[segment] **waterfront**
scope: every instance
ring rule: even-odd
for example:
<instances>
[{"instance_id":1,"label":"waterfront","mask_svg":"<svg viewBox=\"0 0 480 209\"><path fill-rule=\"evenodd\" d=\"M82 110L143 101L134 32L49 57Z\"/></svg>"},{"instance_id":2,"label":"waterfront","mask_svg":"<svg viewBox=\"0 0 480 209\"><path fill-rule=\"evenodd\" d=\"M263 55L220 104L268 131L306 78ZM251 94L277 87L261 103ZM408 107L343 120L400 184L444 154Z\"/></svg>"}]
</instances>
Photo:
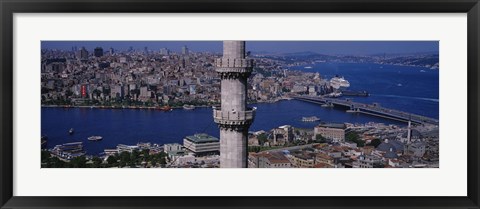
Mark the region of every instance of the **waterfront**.
<instances>
[{"instance_id":1,"label":"waterfront","mask_svg":"<svg viewBox=\"0 0 480 209\"><path fill-rule=\"evenodd\" d=\"M293 67L293 69L309 72L319 72L322 77L329 79L337 75L342 76L351 83L349 90L368 91L371 95L368 97L351 97L353 101L370 104L376 102L385 107L439 119L439 70L434 70L423 67L418 67L364 63L318 63L309 68L304 68L304 66Z\"/></svg>"},{"instance_id":2,"label":"waterfront","mask_svg":"<svg viewBox=\"0 0 480 209\"><path fill-rule=\"evenodd\" d=\"M169 112L150 110L124 109L101 109L79 108L42 108L42 134L48 136L48 149L55 145L69 142L82 141L88 154L93 155L100 153L106 148L115 148L117 144L135 144L139 142L148 142L161 144L177 142L182 143L184 136L204 132L219 138L219 130L213 121L211 108L197 108L193 110L176 109ZM257 107L256 120L251 127L250 131L269 130L287 124L302 128L312 128L318 123L314 122L301 122L302 117L315 115L324 121L333 122L365 123L370 121L403 125L403 123L362 115L348 114L341 110L327 108L323 108L319 105L293 100L274 103L264 103L252 105ZM104 140L94 142L86 140L91 135L102 135ZM68 131L71 127L75 129L75 134L69 136Z\"/></svg>"},{"instance_id":3,"label":"waterfront","mask_svg":"<svg viewBox=\"0 0 480 209\"><path fill-rule=\"evenodd\" d=\"M211 108L197 108L193 110L176 109L168 112L153 110L127 109L53 108L44 107L41 111L42 115L42 135L48 136L48 149L55 145L70 142L83 141L88 155L95 155L101 153L106 148L115 148L117 144L135 144L139 142L148 142L160 144L177 142L182 143L184 136L202 132L219 137L219 130L213 121ZM425 68L371 64L318 63L311 69L306 69L300 66L295 69L311 72L319 72L323 77L330 78L336 75L343 76L350 81L352 90L365 90L371 93L371 97L351 97L355 101L367 103L378 102L383 106L439 119L438 118L438 70L432 70ZM406 125L399 122L370 116L344 113L344 111L330 108L324 108L319 105L294 100L271 103L261 103L250 105L258 107L255 121L249 131L269 130L286 124L301 128L313 128L318 122L301 122L302 117L315 116L326 122L356 123L377 122L389 124ZM102 135L104 140L95 142L86 139L93 135ZM75 129L75 135L67 134L70 127Z\"/></svg>"}]
</instances>

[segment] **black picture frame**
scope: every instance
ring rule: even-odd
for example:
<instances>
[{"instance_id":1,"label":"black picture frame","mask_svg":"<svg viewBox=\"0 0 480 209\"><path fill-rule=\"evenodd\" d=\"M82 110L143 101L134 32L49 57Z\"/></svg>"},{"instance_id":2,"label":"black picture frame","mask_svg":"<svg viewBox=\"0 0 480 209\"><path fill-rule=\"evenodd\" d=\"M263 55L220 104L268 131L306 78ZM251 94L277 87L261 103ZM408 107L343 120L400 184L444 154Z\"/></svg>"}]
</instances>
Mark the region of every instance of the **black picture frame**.
<instances>
[{"instance_id":1,"label":"black picture frame","mask_svg":"<svg viewBox=\"0 0 480 209\"><path fill-rule=\"evenodd\" d=\"M0 58L1 68L0 101L1 132L0 151L0 202L1 208L135 208L375 208L479 208L479 133L478 119L479 115L478 107L479 93L479 62L480 58L479 35L480 5L478 0L410 0L406 1L396 0L245 0L139 0L74 0L70 1L46 0L0 0L1 14L1 53ZM25 197L13 196L13 120L13 89L13 13L200 13L202 12L223 13L264 13L400 13L467 13L468 23L468 166L468 195L464 197L309 197L152 197Z\"/></svg>"}]
</instances>

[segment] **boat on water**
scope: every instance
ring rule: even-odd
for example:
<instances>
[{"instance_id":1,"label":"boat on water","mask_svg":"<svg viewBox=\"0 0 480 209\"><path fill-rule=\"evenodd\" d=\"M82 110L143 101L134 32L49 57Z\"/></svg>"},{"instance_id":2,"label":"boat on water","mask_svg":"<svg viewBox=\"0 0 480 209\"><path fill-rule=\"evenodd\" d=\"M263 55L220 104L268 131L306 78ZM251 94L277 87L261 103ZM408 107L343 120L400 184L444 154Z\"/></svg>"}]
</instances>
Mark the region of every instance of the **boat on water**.
<instances>
[{"instance_id":1,"label":"boat on water","mask_svg":"<svg viewBox=\"0 0 480 209\"><path fill-rule=\"evenodd\" d=\"M329 103L330 104L322 104L321 107L333 107L333 104Z\"/></svg>"},{"instance_id":2,"label":"boat on water","mask_svg":"<svg viewBox=\"0 0 480 209\"><path fill-rule=\"evenodd\" d=\"M366 91L356 91L346 90L342 90L341 92L343 96L358 96L365 97L369 96L369 93Z\"/></svg>"},{"instance_id":3,"label":"boat on water","mask_svg":"<svg viewBox=\"0 0 480 209\"><path fill-rule=\"evenodd\" d=\"M401 87L403 85L400 83L396 85L399 87Z\"/></svg>"},{"instance_id":4,"label":"boat on water","mask_svg":"<svg viewBox=\"0 0 480 209\"><path fill-rule=\"evenodd\" d=\"M195 109L195 106L193 105L189 105L185 104L184 106L183 104L183 108L186 110L191 110Z\"/></svg>"},{"instance_id":5,"label":"boat on water","mask_svg":"<svg viewBox=\"0 0 480 209\"><path fill-rule=\"evenodd\" d=\"M330 84L333 88L338 89L342 88L346 88L350 87L350 82L345 79L343 78L345 77L340 77L337 75L330 80Z\"/></svg>"},{"instance_id":6,"label":"boat on water","mask_svg":"<svg viewBox=\"0 0 480 209\"><path fill-rule=\"evenodd\" d=\"M302 117L302 122L315 122L320 120L321 119L315 116L310 116L312 117Z\"/></svg>"},{"instance_id":7,"label":"boat on water","mask_svg":"<svg viewBox=\"0 0 480 209\"><path fill-rule=\"evenodd\" d=\"M342 93L337 91L333 92L329 94L326 95L326 97L335 98L341 97L342 95Z\"/></svg>"},{"instance_id":8,"label":"boat on water","mask_svg":"<svg viewBox=\"0 0 480 209\"><path fill-rule=\"evenodd\" d=\"M88 140L91 141L99 141L103 139L103 137L101 136L92 136L88 137Z\"/></svg>"},{"instance_id":9,"label":"boat on water","mask_svg":"<svg viewBox=\"0 0 480 209\"><path fill-rule=\"evenodd\" d=\"M70 129L69 129L68 133L71 135L75 134L74 133L74 129L72 128Z\"/></svg>"},{"instance_id":10,"label":"boat on water","mask_svg":"<svg viewBox=\"0 0 480 209\"><path fill-rule=\"evenodd\" d=\"M312 69L312 66L306 66L303 68L308 69Z\"/></svg>"},{"instance_id":11,"label":"boat on water","mask_svg":"<svg viewBox=\"0 0 480 209\"><path fill-rule=\"evenodd\" d=\"M166 111L170 111L173 109L171 107L167 105L167 106L158 107L156 108L157 110Z\"/></svg>"}]
</instances>

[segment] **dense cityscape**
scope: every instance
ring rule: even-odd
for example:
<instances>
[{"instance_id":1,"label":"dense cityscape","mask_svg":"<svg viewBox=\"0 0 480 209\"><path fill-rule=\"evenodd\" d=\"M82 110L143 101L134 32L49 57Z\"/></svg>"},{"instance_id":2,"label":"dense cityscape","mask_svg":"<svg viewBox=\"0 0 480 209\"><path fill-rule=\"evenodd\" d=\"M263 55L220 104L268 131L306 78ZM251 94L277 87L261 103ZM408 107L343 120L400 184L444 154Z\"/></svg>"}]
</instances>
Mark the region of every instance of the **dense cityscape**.
<instances>
[{"instance_id":1,"label":"dense cityscape","mask_svg":"<svg viewBox=\"0 0 480 209\"><path fill-rule=\"evenodd\" d=\"M73 46L71 50L43 49L41 68L41 96L42 108L90 108L113 109L137 109L141 111L165 111L192 110L193 115L199 107L215 107L221 104L221 78L215 70L215 61L222 53L191 51L186 45L179 50L163 48L159 50L139 49L117 50L98 47L90 51L85 48ZM335 121L324 121L314 116L305 116L302 120L306 123L317 123L313 129L294 127L290 124L266 130L248 132L248 168L439 168L439 130L438 121L411 114L378 107L370 104L360 104L368 108L394 114L404 121L405 126L370 122L362 124L342 123ZM339 75L333 78L324 78L319 72L307 72L291 69L296 66L310 67L316 63L330 62L345 63L374 63L388 65L415 66L438 70L438 54L427 53L390 55L382 54L365 56L325 55L312 52L281 54L248 52L246 56L254 62L253 72L248 78L247 104L272 103L284 100L307 98L319 98L323 101L322 108L336 108L343 102L353 104L342 96L368 97L368 90L350 90L348 81ZM138 168L219 168L220 150L220 139L200 132L193 135L187 135L177 143L156 144L147 141L134 144L119 144L115 147L107 148L100 154L87 153L82 142L68 142L48 147L48 134L42 136L42 168L84 167L99 168L121 167ZM101 141L103 136L90 136L87 141ZM76 131L72 128L64 133L74 135Z\"/></svg>"}]
</instances>

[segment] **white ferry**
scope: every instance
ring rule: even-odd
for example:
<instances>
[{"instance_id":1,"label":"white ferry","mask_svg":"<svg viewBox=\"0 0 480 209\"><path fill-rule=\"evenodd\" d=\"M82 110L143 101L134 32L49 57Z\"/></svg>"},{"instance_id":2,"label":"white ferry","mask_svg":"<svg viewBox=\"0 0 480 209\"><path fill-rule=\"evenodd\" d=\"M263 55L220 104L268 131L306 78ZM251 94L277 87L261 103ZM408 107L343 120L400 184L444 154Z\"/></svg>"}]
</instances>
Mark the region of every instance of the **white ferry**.
<instances>
[{"instance_id":1,"label":"white ferry","mask_svg":"<svg viewBox=\"0 0 480 209\"><path fill-rule=\"evenodd\" d=\"M91 141L99 141L103 139L103 137L101 136L92 136L88 137L88 140Z\"/></svg>"},{"instance_id":2,"label":"white ferry","mask_svg":"<svg viewBox=\"0 0 480 209\"><path fill-rule=\"evenodd\" d=\"M186 110L191 110L195 109L195 106L193 105L189 105L185 104L184 106L183 104L183 108Z\"/></svg>"},{"instance_id":3,"label":"white ferry","mask_svg":"<svg viewBox=\"0 0 480 209\"><path fill-rule=\"evenodd\" d=\"M344 77L339 77L338 75L336 76L330 80L330 84L333 88L338 89L344 87L344 88L348 88L350 85L349 81L345 80Z\"/></svg>"}]
</instances>

